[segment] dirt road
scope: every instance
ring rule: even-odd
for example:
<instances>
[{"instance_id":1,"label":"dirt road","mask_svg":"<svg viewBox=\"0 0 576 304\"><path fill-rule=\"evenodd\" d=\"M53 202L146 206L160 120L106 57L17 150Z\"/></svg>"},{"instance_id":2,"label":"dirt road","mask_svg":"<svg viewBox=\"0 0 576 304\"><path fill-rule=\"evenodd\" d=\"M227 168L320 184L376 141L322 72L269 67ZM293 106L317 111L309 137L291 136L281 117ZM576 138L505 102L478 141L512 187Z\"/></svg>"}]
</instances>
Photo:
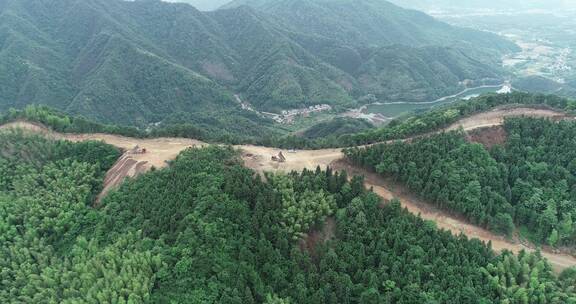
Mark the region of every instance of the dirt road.
<instances>
[{"instance_id":1,"label":"dirt road","mask_svg":"<svg viewBox=\"0 0 576 304\"><path fill-rule=\"evenodd\" d=\"M159 168L166 166L166 161L172 160L183 150L189 147L203 146L207 144L197 140L181 138L163 138L145 139L131 138L122 136L98 133L92 134L64 134L53 132L42 126L26 122L15 122L0 126L0 129L18 128L44 134L49 137L73 141L100 140L127 151L137 146L147 149L147 154L135 154L131 157L140 162L144 161L153 166ZM277 155L280 149L249 145L239 145L234 147L244 151L243 156L247 166L258 171L282 171L301 170L305 168L314 169L318 166L325 168L334 161L344 157L340 149L300 150L295 153L284 153L288 161L282 164L271 161L271 155ZM525 107L507 109L496 109L492 111L478 114L465 118L438 132L449 130L455 130L461 127L467 130L477 129L482 127L502 125L506 117L522 116L556 118L567 117L563 113L551 110L537 109Z\"/></svg>"},{"instance_id":2,"label":"dirt road","mask_svg":"<svg viewBox=\"0 0 576 304\"><path fill-rule=\"evenodd\" d=\"M346 171L349 176L360 175L365 176L365 184L367 188L372 188L374 192L384 199L385 201L389 201L395 198L399 199L403 207L408 209L413 214L420 215L423 219L434 221L438 228L444 229L450 231L456 235L462 233L471 238L476 238L482 241L492 243L492 248L496 251L508 250L517 253L523 250L530 251L534 251L534 248L526 246L516 241L512 241L497 235L485 229L470 224L463 219L456 216L452 216L441 210L431 205L426 203L419 198L408 191L402 186L398 184L362 169L352 166L344 160L338 160L329 165L335 170L341 170ZM556 272L560 272L565 269L576 265L576 258L569 255L543 251L542 255L548 259Z\"/></svg>"},{"instance_id":3,"label":"dirt road","mask_svg":"<svg viewBox=\"0 0 576 304\"><path fill-rule=\"evenodd\" d=\"M498 251L505 249L517 252L523 249L531 250L520 244L511 242L478 227L469 224L465 221L454 216L449 215L426 204L411 196L400 188L391 186L385 180L354 168L340 165L343 155L340 149L302 150L295 153L287 153L283 151L287 159L286 163L278 163L271 160L271 155L277 155L280 149L247 145L235 146L242 151L242 155L246 166L258 172L273 171L284 171L301 170L305 168L313 170L318 166L324 169L328 166L339 166L353 174L363 174L367 176L366 185L373 188L376 193L388 200L394 197L400 198L402 205L415 214L419 214L425 219L436 221L438 227L449 230L458 234L462 232L471 238L477 238L486 242L491 241L494 249ZM111 182L106 184L104 194L121 183L128 176L134 176L146 171L153 167L161 168L167 165L167 161L172 160L183 150L189 147L208 145L203 142L196 140L177 138L138 139L106 134L62 134L53 132L41 126L24 122L15 122L0 127L0 129L20 128L58 139L65 139L73 141L100 140L123 149L126 153L108 174L106 180ZM573 119L562 113L551 110L536 109L525 107L498 109L465 118L443 130L453 130L463 127L466 131L484 127L502 125L506 117L522 116ZM561 270L571 266L576 266L576 257L544 251L543 255L547 257L556 270ZM136 146L147 149L146 153L136 154L129 152Z\"/></svg>"},{"instance_id":4,"label":"dirt road","mask_svg":"<svg viewBox=\"0 0 576 304\"><path fill-rule=\"evenodd\" d=\"M287 157L287 162L283 163L278 163L271 161L271 155L277 155L280 149L256 146L246 146L236 146L245 152L243 156L247 166L257 171L290 171L294 170L298 171L305 168L314 169L318 166L324 169L333 162L343 158L342 149L301 150L294 153L287 153L283 154ZM437 132L456 130L462 128L466 131L493 126L498 126L503 125L505 118L523 116L541 118L568 118L573 119L564 113L552 110L541 109L537 109L526 107L519 107L515 108L498 108L489 112L481 113L463 119Z\"/></svg>"},{"instance_id":5,"label":"dirt road","mask_svg":"<svg viewBox=\"0 0 576 304\"><path fill-rule=\"evenodd\" d=\"M568 116L564 113L546 109L538 109L523 107L517 107L513 108L497 108L490 111L477 114L460 120L456 123L445 129L448 130L454 130L462 128L466 131L481 128L502 125L506 117L517 117L521 116L539 118L563 119L566 118L573 119L572 117Z\"/></svg>"}]
</instances>

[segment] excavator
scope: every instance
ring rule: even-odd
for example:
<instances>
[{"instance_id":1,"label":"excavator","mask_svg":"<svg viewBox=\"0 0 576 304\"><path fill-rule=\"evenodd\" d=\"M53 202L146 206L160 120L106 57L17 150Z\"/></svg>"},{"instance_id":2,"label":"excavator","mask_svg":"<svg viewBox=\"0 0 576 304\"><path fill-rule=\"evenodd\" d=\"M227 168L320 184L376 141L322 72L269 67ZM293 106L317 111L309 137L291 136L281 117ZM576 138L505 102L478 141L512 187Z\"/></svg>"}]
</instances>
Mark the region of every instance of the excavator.
<instances>
[{"instance_id":1,"label":"excavator","mask_svg":"<svg viewBox=\"0 0 576 304\"><path fill-rule=\"evenodd\" d=\"M272 156L272 161L279 162L277 163L282 163L286 162L286 158L284 156L282 152L278 152L280 153L276 156Z\"/></svg>"}]
</instances>

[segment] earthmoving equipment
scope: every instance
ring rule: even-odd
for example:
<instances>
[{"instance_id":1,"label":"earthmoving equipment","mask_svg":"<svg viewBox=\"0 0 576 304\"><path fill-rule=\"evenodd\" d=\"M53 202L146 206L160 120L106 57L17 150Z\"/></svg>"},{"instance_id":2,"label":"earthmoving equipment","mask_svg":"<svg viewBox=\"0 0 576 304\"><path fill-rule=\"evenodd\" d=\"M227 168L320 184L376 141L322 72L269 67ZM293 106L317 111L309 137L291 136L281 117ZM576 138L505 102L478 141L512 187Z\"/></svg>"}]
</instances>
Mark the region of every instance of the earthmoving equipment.
<instances>
[{"instance_id":1,"label":"earthmoving equipment","mask_svg":"<svg viewBox=\"0 0 576 304\"><path fill-rule=\"evenodd\" d=\"M135 146L130 152L132 153L130 154L144 154L148 151L144 148L140 148L139 146Z\"/></svg>"},{"instance_id":2,"label":"earthmoving equipment","mask_svg":"<svg viewBox=\"0 0 576 304\"><path fill-rule=\"evenodd\" d=\"M286 158L284 156L282 152L278 152L280 153L276 156L272 156L272 161L273 161L277 162L282 163L286 162Z\"/></svg>"}]
</instances>

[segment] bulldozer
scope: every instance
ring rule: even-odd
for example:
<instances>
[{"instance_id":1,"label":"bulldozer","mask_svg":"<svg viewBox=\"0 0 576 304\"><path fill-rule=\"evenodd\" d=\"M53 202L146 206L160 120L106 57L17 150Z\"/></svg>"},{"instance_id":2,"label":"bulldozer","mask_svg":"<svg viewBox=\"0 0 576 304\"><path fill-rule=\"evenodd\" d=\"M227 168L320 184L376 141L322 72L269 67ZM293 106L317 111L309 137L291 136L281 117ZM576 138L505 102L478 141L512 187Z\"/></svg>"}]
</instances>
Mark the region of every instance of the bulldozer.
<instances>
[{"instance_id":1,"label":"bulldozer","mask_svg":"<svg viewBox=\"0 0 576 304\"><path fill-rule=\"evenodd\" d=\"M278 152L280 153L276 156L272 156L272 161L273 161L277 162L282 163L286 162L286 158L284 156L282 152Z\"/></svg>"},{"instance_id":2,"label":"bulldozer","mask_svg":"<svg viewBox=\"0 0 576 304\"><path fill-rule=\"evenodd\" d=\"M131 154L146 154L147 152L148 151L144 148L142 148L137 145L138 146L136 146L131 150L130 151Z\"/></svg>"}]
</instances>

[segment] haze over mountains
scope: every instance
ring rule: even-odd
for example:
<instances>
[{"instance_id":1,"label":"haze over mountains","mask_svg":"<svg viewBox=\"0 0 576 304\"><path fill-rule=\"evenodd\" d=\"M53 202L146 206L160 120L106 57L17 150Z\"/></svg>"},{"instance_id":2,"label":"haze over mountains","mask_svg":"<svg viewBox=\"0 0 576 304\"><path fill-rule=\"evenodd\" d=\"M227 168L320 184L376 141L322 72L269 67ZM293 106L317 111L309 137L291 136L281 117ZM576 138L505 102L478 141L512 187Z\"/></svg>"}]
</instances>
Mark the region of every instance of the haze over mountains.
<instances>
[{"instance_id":1,"label":"haze over mountains","mask_svg":"<svg viewBox=\"0 0 576 304\"><path fill-rule=\"evenodd\" d=\"M228 0L164 0L162 1L168 2L183 3L187 3L202 11L208 11L215 10L228 3L230 1Z\"/></svg>"},{"instance_id":2,"label":"haze over mountains","mask_svg":"<svg viewBox=\"0 0 576 304\"><path fill-rule=\"evenodd\" d=\"M237 94L258 109L275 112L286 109L326 103L341 109L357 105L359 100L426 101L462 90L462 83L498 82L504 75L499 63L500 55L515 49L515 45L495 35L450 26L419 12L403 9L384 1L369 0L351 1L276 0L259 3L235 1L225 9L203 13L189 5L146 0L128 2L117 0L60 0L56 1L8 0L0 2L0 74L4 85L0 89L0 111L33 103L44 104L106 122L141 125L176 117L201 125L229 127L231 123L249 125L263 122L255 113L242 111L232 95Z\"/></svg>"},{"instance_id":3,"label":"haze over mountains","mask_svg":"<svg viewBox=\"0 0 576 304\"><path fill-rule=\"evenodd\" d=\"M522 88L561 93L559 83L576 84L576 59L572 58L576 33L569 17L543 30L531 15L519 24L509 11L457 13L453 17L483 23L490 14L519 30L506 32L490 27L457 28L420 12L404 9L382 0L241 0L207 13L186 4L155 0L0 0L0 303L341 304L576 304L576 99L515 91ZM450 23L451 12L436 15ZM210 10L210 3L190 0ZM489 31L516 42L518 46Z\"/></svg>"},{"instance_id":4,"label":"haze over mountains","mask_svg":"<svg viewBox=\"0 0 576 304\"><path fill-rule=\"evenodd\" d=\"M490 0L468 0L464 1L460 0L389 0L392 2L403 7L424 10L464 10L477 9L492 10L496 9L500 10L504 9L513 10L546 9L550 10L571 9L576 9L576 2L569 0L508 0L504 1Z\"/></svg>"}]
</instances>

